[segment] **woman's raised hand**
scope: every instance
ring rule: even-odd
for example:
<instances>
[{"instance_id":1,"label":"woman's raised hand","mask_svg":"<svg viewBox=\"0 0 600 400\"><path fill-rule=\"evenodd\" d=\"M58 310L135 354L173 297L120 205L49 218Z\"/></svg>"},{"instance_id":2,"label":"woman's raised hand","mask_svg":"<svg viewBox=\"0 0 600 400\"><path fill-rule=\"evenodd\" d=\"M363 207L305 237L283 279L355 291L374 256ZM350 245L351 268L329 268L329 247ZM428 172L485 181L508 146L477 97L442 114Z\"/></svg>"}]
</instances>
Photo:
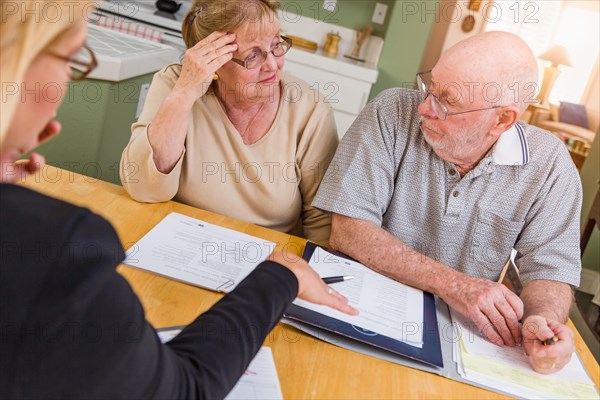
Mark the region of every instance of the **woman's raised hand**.
<instances>
[{"instance_id":1,"label":"woman's raised hand","mask_svg":"<svg viewBox=\"0 0 600 400\"><path fill-rule=\"evenodd\" d=\"M175 86L174 90L180 91L194 98L194 101L204 95L208 89L215 73L218 69L233 57L233 52L238 49L235 40L235 33L214 32L186 51L182 63L182 67L181 74Z\"/></svg>"}]
</instances>

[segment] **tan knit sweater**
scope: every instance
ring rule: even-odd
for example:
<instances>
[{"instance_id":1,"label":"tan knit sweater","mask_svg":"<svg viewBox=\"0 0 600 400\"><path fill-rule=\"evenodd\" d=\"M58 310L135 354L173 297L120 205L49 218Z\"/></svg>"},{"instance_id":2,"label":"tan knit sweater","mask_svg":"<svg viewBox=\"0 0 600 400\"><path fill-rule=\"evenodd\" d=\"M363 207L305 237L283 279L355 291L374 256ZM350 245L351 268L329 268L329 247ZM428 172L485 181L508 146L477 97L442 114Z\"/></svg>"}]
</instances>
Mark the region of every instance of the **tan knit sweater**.
<instances>
[{"instance_id":1,"label":"tan knit sweater","mask_svg":"<svg viewBox=\"0 0 600 400\"><path fill-rule=\"evenodd\" d=\"M285 74L281 82L283 90L275 121L265 136L253 144L245 145L239 133L229 119L211 89L194 105L182 156L170 173L164 174L158 171L154 163L152 149L147 138L147 129L155 116L163 100L172 89L180 72L180 66L170 66L155 74L140 118L132 127L132 136L122 155L120 170L122 184L134 200L146 202L156 202L174 200L196 207L323 243L328 243L330 228L330 217L310 205L337 147L338 139L332 110L329 104L304 82Z\"/></svg>"}]
</instances>

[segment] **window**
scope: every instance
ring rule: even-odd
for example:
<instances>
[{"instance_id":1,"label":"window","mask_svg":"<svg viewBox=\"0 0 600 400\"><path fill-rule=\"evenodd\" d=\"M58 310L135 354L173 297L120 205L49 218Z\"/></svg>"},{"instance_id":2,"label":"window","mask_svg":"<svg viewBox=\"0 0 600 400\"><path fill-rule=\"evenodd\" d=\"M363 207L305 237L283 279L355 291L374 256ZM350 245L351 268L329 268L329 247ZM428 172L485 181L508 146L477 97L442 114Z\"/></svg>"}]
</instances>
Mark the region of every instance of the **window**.
<instances>
[{"instance_id":1,"label":"window","mask_svg":"<svg viewBox=\"0 0 600 400\"><path fill-rule=\"evenodd\" d=\"M557 44L566 47L574 67L563 67L561 74L553 87L550 98L551 102L566 101L580 103L598 58L600 43L599 38L599 7L597 1L564 1L498 0L493 2L493 7L488 7L485 31L499 30L515 33L526 41L536 56L541 54L552 45ZM540 78L543 72L541 67Z\"/></svg>"},{"instance_id":2,"label":"window","mask_svg":"<svg viewBox=\"0 0 600 400\"><path fill-rule=\"evenodd\" d=\"M545 0L541 1L521 0L510 1L502 0L497 0L490 6L486 8L485 22L487 21L484 31L502 31L514 33L524 39L536 56L542 54L546 49L550 47L563 5L563 1L551 1Z\"/></svg>"},{"instance_id":3,"label":"window","mask_svg":"<svg viewBox=\"0 0 600 400\"><path fill-rule=\"evenodd\" d=\"M564 101L578 103L582 102L582 97L587 86L588 80L592 73L595 64L598 58L600 44L599 37L599 12L568 5L562 14L554 39L554 43L565 46L569 53L573 67L563 69L553 88L550 98L553 102Z\"/></svg>"}]
</instances>

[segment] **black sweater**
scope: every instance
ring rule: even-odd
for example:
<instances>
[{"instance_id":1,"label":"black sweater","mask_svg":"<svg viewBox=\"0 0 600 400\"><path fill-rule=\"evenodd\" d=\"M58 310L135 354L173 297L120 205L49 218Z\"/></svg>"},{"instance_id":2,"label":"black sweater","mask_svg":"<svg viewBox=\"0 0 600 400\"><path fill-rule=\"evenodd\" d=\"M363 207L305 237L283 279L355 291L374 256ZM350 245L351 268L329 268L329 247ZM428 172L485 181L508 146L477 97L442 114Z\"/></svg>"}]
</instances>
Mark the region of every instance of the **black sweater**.
<instances>
[{"instance_id":1,"label":"black sweater","mask_svg":"<svg viewBox=\"0 0 600 400\"><path fill-rule=\"evenodd\" d=\"M166 345L161 344L152 326L146 322L141 304L126 281L114 270L123 258L123 251L115 231L107 221L87 210L14 185L1 184L0 192L0 398L223 398L234 385L297 293L297 280L292 272L274 262L264 262L235 289L183 330L180 334Z\"/></svg>"}]
</instances>

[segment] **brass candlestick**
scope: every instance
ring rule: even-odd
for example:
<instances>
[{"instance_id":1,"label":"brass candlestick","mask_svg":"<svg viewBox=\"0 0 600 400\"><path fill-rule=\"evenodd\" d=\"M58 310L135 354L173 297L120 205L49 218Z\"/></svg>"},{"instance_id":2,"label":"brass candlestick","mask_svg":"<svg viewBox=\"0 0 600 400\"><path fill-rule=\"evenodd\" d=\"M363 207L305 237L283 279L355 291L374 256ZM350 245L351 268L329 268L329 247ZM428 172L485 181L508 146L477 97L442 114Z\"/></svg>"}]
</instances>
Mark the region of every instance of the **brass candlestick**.
<instances>
[{"instance_id":1,"label":"brass candlestick","mask_svg":"<svg viewBox=\"0 0 600 400\"><path fill-rule=\"evenodd\" d=\"M356 42L354 48L352 52L352 57L359 58L360 56L360 52L362 45L364 42L369 36L373 30L373 29L369 24L362 29L357 28L355 31L356 35Z\"/></svg>"}]
</instances>

